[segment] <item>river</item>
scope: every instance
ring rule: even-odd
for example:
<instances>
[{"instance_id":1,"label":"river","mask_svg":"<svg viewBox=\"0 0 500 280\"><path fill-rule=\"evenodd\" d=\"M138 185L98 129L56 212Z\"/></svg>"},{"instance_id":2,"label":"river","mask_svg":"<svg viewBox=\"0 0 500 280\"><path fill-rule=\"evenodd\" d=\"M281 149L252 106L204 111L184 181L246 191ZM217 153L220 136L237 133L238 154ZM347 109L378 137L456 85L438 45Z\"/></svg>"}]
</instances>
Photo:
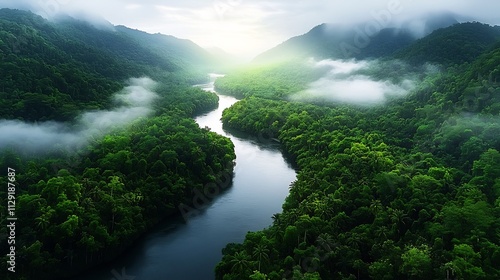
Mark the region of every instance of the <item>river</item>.
<instances>
[{"instance_id":1,"label":"river","mask_svg":"<svg viewBox=\"0 0 500 280\"><path fill-rule=\"evenodd\" d=\"M281 207L288 192L289 185L295 178L296 174L292 167L284 158L277 144L270 141L261 141L247 135L235 135L223 129L221 121L222 111L239 100L232 97L220 95L219 105L217 109L194 119L202 127L208 127L213 131L230 138L234 144L237 157L232 186L212 201L200 214L185 221L180 216L161 223L147 234L123 255L114 261L78 279L86 280L214 280L214 269L222 256L221 250L229 242L242 242L247 232L260 230L272 224L272 215L281 211ZM213 91L213 82L217 75L211 75L213 81L200 87L208 91Z\"/></svg>"}]
</instances>

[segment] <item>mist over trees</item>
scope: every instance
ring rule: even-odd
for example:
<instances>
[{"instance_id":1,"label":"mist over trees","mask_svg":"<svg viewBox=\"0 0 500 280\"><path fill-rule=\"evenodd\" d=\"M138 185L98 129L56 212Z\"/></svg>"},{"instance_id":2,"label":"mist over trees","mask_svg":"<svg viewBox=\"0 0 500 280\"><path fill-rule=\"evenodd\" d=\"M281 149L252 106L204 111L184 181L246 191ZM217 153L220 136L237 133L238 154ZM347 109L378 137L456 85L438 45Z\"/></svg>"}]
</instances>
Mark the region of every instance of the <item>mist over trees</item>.
<instances>
[{"instance_id":1,"label":"mist over trees","mask_svg":"<svg viewBox=\"0 0 500 280\"><path fill-rule=\"evenodd\" d=\"M16 229L16 273L6 274L9 256L1 256L2 279L57 279L73 276L116 257L161 220L178 213L177 205L190 203L194 194L208 183L218 181L222 175L231 174L235 156L233 144L226 138L199 127L191 117L218 107L218 96L193 87L192 83L206 80L206 74L200 74L205 66L203 50L191 43L171 37L155 36L119 27L120 31L96 28L84 22L69 18L51 22L28 12L0 9L0 67L5 74L0 80L0 184L6 187L8 180L5 171L11 168L16 170L16 216L19 220ZM154 46L160 41L176 55L171 61L165 50L143 48L137 38ZM5 222L7 210L7 188L1 188L0 211ZM2 239L0 251L5 252L12 246ZM1 227L0 236L7 236L8 227Z\"/></svg>"},{"instance_id":2,"label":"mist over trees","mask_svg":"<svg viewBox=\"0 0 500 280\"><path fill-rule=\"evenodd\" d=\"M225 246L223 259L216 267L216 279L497 279L500 275L500 234L500 174L499 170L500 132L500 86L498 76L500 60L497 28L475 23L466 23L439 30L392 54L378 57L379 65L365 60L328 60L317 63L328 66L325 71L310 75L319 69L304 62L284 62L268 65L243 69L218 80L216 85L223 93L246 97L223 113L224 126L259 135L263 133L279 140L288 156L298 165L298 175L283 206L283 212L273 216L273 225L261 231L248 233L243 243ZM374 81L404 81L408 77L415 77L414 82L402 95L367 106L332 98L339 91L353 101L356 97L349 87L342 88L343 83L360 80L360 72ZM296 93L309 93L308 95L321 94L322 99L297 99L303 102L289 102ZM372 85L360 91L369 99L378 97ZM289 85L286 89L277 85Z\"/></svg>"},{"instance_id":3,"label":"mist over trees","mask_svg":"<svg viewBox=\"0 0 500 280\"><path fill-rule=\"evenodd\" d=\"M231 243L222 249L223 257L214 269L216 280L258 279L500 279L500 37L499 28L475 22L458 24L449 16L417 26L392 26L378 30L363 47L345 48L359 36L359 30L335 25L321 24L305 34L289 40L256 58L252 63L216 80L216 91L243 99L223 112L224 127L278 140L286 156L296 166L298 174L283 205L283 212L274 215L272 225L258 232L249 232L242 243ZM230 140L195 124L193 117L218 107L218 95L191 86L205 81L216 59L192 42L158 34L149 34L122 26L96 25L66 16L50 21L26 11L0 9L0 132L0 185L7 186L9 178L3 172L13 167L16 171L16 216L21 222L16 229L17 273L1 279L44 279L69 278L116 257L161 220L178 213L178 205L188 205L204 185L220 181L222 176L232 173L236 154ZM6 221L8 189L0 187L0 218ZM7 271L9 256L2 255L0 269ZM8 243L0 240L0 251L8 252ZM8 235L8 227L1 227L0 238Z\"/></svg>"}]
</instances>

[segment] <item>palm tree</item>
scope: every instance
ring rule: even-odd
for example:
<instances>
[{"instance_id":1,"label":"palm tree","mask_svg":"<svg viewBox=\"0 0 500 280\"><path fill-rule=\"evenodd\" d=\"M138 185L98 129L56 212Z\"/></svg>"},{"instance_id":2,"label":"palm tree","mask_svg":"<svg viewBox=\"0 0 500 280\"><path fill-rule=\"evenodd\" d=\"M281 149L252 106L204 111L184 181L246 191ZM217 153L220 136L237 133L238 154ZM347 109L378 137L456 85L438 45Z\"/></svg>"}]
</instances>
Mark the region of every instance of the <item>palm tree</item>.
<instances>
[{"instance_id":1,"label":"palm tree","mask_svg":"<svg viewBox=\"0 0 500 280\"><path fill-rule=\"evenodd\" d=\"M272 217L273 221L273 224L279 227L282 223L281 214L279 213L275 213L275 215L274 213Z\"/></svg>"},{"instance_id":2,"label":"palm tree","mask_svg":"<svg viewBox=\"0 0 500 280\"><path fill-rule=\"evenodd\" d=\"M43 230L47 228L50 223L48 218L47 215L44 214L36 218L35 219L37 227Z\"/></svg>"},{"instance_id":3,"label":"palm tree","mask_svg":"<svg viewBox=\"0 0 500 280\"><path fill-rule=\"evenodd\" d=\"M399 235L400 234L401 235L402 234L401 229L402 229L402 225L406 225L406 222L410 220L408 216L403 210L397 209L392 209L390 216L391 221L395 224L393 225L396 229Z\"/></svg>"},{"instance_id":4,"label":"palm tree","mask_svg":"<svg viewBox=\"0 0 500 280\"><path fill-rule=\"evenodd\" d=\"M380 200L372 200L371 205L370 203L370 208L372 212L375 216L383 209L383 206Z\"/></svg>"},{"instance_id":5,"label":"palm tree","mask_svg":"<svg viewBox=\"0 0 500 280\"><path fill-rule=\"evenodd\" d=\"M258 258L258 270L260 271L262 259L267 260L269 259L269 249L267 249L265 245L261 244L258 244L255 248L253 253L253 257Z\"/></svg>"},{"instance_id":6,"label":"palm tree","mask_svg":"<svg viewBox=\"0 0 500 280\"><path fill-rule=\"evenodd\" d=\"M332 236L328 233L323 233L319 235L316 241L317 241L318 245L328 253L333 252L338 246L338 245L334 240Z\"/></svg>"},{"instance_id":7,"label":"palm tree","mask_svg":"<svg viewBox=\"0 0 500 280\"><path fill-rule=\"evenodd\" d=\"M375 231L375 235L380 238L387 239L387 236L389 231L387 227L385 226L382 226L378 227Z\"/></svg>"},{"instance_id":8,"label":"palm tree","mask_svg":"<svg viewBox=\"0 0 500 280\"><path fill-rule=\"evenodd\" d=\"M242 272L249 267L250 262L248 259L248 255L243 251L242 251L235 253L235 254L229 263L233 265L232 266L231 270L236 273L240 273Z\"/></svg>"},{"instance_id":9,"label":"palm tree","mask_svg":"<svg viewBox=\"0 0 500 280\"><path fill-rule=\"evenodd\" d=\"M349 245L353 248L359 248L360 244L364 243L363 242L361 235L357 233L353 233L347 238L346 243Z\"/></svg>"}]
</instances>

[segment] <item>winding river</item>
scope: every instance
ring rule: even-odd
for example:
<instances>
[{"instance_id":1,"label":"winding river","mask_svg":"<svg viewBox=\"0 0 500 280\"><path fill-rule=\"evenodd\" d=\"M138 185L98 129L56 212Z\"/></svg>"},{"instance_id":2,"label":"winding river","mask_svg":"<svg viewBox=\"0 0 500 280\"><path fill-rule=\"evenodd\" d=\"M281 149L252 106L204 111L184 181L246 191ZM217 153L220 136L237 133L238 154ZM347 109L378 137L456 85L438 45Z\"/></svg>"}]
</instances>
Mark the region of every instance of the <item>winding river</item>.
<instances>
[{"instance_id":1,"label":"winding river","mask_svg":"<svg viewBox=\"0 0 500 280\"><path fill-rule=\"evenodd\" d=\"M222 256L221 250L229 242L242 242L247 232L260 230L272 224L272 215L281 211L281 207L287 194L290 183L295 179L296 173L281 154L278 144L260 141L247 135L234 135L223 129L220 119L223 111L239 100L232 97L219 95L219 108L194 119L202 127L208 127L213 131L230 138L234 144L237 158L232 186L212 201L200 214L185 221L180 216L161 223L138 242L122 256L113 262L78 279L86 280L214 280L214 269ZM211 83L199 86L208 91L214 91L213 83L217 75L211 75Z\"/></svg>"}]
</instances>

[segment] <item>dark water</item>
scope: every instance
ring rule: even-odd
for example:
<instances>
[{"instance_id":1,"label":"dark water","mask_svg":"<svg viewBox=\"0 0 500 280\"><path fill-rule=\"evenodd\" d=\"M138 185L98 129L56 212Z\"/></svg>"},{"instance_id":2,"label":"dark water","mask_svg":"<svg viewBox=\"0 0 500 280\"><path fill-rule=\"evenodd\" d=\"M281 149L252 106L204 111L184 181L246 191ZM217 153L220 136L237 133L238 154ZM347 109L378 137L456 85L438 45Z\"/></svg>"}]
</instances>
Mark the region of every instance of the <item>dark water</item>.
<instances>
[{"instance_id":1,"label":"dark water","mask_svg":"<svg viewBox=\"0 0 500 280\"><path fill-rule=\"evenodd\" d=\"M231 138L234 144L237 157L233 184L229 189L213 200L200 214L185 221L182 217L175 218L158 226L138 242L131 250L111 264L79 279L118 280L206 280L214 279L214 268L222 256L221 249L229 242L242 242L247 232L260 230L270 225L272 221L272 215L281 211L281 206L288 192L288 187L295 178L295 172L283 157L277 145L268 141L262 141L249 137L237 137L223 130L220 119L223 110L235 103L237 99L226 96L220 96L219 108L195 119L201 128L207 126L213 131ZM213 83L199 86L208 90L213 90Z\"/></svg>"}]
</instances>

